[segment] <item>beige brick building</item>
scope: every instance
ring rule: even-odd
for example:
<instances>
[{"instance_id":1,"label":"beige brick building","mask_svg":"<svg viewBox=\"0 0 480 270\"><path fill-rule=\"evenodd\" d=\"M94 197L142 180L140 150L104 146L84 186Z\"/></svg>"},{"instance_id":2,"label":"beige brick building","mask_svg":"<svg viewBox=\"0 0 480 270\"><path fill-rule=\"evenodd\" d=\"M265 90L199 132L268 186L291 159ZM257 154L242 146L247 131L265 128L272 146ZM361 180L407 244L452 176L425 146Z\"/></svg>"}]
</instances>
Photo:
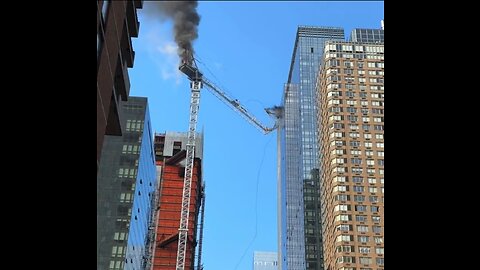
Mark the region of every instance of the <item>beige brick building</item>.
<instances>
[{"instance_id":1,"label":"beige brick building","mask_svg":"<svg viewBox=\"0 0 480 270\"><path fill-rule=\"evenodd\" d=\"M324 266L326 270L369 270L384 269L384 47L383 43L362 43L338 41L330 41L326 43L323 62L317 81L317 96L321 176L322 233L324 244Z\"/></svg>"}]
</instances>

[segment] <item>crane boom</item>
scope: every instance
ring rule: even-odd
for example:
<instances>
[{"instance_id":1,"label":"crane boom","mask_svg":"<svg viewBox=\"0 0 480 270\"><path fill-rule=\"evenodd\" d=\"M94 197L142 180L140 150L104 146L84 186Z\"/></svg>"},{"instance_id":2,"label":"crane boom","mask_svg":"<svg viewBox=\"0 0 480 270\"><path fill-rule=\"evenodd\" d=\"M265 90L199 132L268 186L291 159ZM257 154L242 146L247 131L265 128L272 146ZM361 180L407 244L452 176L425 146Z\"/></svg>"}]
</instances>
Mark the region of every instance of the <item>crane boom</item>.
<instances>
[{"instance_id":1,"label":"crane boom","mask_svg":"<svg viewBox=\"0 0 480 270\"><path fill-rule=\"evenodd\" d=\"M226 104L235 111L237 112L249 122L266 134L270 133L271 131L275 130L276 126L269 128L264 125L244 108L237 99L234 99L230 97L218 87L210 81L203 76L202 80L205 86L209 86L206 88L219 99Z\"/></svg>"}]
</instances>

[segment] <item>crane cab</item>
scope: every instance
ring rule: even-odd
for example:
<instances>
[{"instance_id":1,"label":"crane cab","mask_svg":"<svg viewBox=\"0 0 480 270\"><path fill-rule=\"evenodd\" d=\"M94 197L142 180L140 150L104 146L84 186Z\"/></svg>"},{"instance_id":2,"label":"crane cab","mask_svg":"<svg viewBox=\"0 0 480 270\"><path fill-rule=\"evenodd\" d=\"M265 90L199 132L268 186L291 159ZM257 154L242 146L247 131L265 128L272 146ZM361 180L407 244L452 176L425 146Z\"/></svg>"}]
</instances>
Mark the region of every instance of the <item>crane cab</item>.
<instances>
[{"instance_id":1,"label":"crane cab","mask_svg":"<svg viewBox=\"0 0 480 270\"><path fill-rule=\"evenodd\" d=\"M179 70L185 74L191 81L201 81L202 79L203 74L196 68L186 63L183 63L179 68Z\"/></svg>"}]
</instances>

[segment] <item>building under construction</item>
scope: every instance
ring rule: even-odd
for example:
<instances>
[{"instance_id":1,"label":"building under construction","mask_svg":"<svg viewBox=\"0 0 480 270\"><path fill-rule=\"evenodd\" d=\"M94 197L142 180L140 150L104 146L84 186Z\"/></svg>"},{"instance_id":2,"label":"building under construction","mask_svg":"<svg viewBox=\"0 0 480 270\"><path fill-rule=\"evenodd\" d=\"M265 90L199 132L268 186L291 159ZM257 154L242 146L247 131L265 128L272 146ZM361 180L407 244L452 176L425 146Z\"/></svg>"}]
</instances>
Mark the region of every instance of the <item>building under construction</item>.
<instances>
[{"instance_id":1,"label":"building under construction","mask_svg":"<svg viewBox=\"0 0 480 270\"><path fill-rule=\"evenodd\" d=\"M156 213L153 235L155 240L152 244L151 249L151 267L147 270L175 270L178 248L179 228L181 216L182 202L182 195L184 183L186 153L187 133L168 132L161 134L155 134L154 146L158 171L160 174L160 183L158 193L158 205ZM201 250L203 219L204 197L204 185L202 176L203 134L197 134L195 145L195 154L191 187L188 234L186 247L185 262L185 269L193 270L202 269L201 264Z\"/></svg>"}]
</instances>

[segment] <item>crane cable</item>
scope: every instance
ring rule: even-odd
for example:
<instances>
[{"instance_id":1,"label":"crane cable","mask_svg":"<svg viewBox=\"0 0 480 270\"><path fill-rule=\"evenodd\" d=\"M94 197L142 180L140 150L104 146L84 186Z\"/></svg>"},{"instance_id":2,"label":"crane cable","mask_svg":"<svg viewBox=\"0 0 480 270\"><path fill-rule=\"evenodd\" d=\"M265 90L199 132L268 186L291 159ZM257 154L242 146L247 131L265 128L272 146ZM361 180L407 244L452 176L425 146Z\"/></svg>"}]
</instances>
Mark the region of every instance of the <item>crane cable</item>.
<instances>
[{"instance_id":1,"label":"crane cable","mask_svg":"<svg viewBox=\"0 0 480 270\"><path fill-rule=\"evenodd\" d=\"M220 89L229 96L232 97L232 95L226 89L223 84L220 83L220 81L216 75L215 77L215 75L201 59L198 55L199 54L194 53L194 60L196 61L204 67L207 71L216 81L212 80L211 81L216 85L220 87Z\"/></svg>"},{"instance_id":2,"label":"crane cable","mask_svg":"<svg viewBox=\"0 0 480 270\"><path fill-rule=\"evenodd\" d=\"M236 265L234 269L235 270L236 270L244 258L247 252L251 247L255 241L257 236L258 226L258 193L260 178L260 173L262 168L266 153L267 147L272 140L274 136L270 136L270 138L266 144L265 144L262 157L259 168L257 172L256 186L255 197L255 230L254 235L252 239L243 253Z\"/></svg>"}]
</instances>

